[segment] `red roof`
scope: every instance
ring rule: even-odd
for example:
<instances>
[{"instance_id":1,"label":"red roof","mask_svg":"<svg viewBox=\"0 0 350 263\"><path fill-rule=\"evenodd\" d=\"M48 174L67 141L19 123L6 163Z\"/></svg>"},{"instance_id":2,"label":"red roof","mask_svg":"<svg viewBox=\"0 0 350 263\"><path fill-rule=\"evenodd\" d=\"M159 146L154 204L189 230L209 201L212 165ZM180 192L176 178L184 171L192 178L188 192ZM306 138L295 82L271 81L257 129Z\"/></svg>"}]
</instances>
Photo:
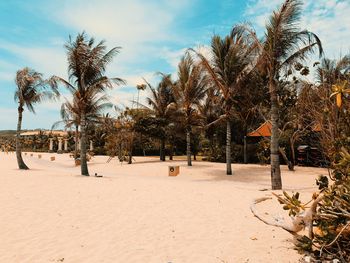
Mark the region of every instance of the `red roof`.
<instances>
[{"instance_id":1,"label":"red roof","mask_svg":"<svg viewBox=\"0 0 350 263\"><path fill-rule=\"evenodd\" d=\"M271 137L271 133L272 125L270 121L266 121L266 122L262 124L262 125L252 132L248 133L247 136L250 137Z\"/></svg>"}]
</instances>

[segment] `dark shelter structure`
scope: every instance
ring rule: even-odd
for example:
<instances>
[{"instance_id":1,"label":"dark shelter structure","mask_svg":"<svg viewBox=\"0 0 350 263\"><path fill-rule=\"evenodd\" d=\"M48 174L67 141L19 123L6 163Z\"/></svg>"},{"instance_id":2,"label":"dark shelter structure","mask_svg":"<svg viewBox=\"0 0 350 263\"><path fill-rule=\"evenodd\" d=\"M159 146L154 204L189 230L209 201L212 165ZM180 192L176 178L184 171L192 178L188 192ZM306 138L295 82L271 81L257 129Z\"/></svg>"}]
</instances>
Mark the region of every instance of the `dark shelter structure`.
<instances>
[{"instance_id":1,"label":"dark shelter structure","mask_svg":"<svg viewBox=\"0 0 350 263\"><path fill-rule=\"evenodd\" d=\"M272 125L270 121L266 121L255 130L247 134L244 138L244 163L248 163L248 159L247 152L248 145L247 141L249 137L251 142L257 143L262 138L271 137L271 131Z\"/></svg>"}]
</instances>

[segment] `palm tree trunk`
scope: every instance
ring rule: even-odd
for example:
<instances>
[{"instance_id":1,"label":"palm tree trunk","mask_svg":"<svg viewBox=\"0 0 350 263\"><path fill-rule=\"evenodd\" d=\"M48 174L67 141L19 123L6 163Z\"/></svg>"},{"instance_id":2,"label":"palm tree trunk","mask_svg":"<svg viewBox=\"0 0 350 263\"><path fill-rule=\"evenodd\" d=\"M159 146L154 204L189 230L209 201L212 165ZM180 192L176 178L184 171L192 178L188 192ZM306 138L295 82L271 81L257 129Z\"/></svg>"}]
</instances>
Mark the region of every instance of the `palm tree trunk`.
<instances>
[{"instance_id":1,"label":"palm tree trunk","mask_svg":"<svg viewBox=\"0 0 350 263\"><path fill-rule=\"evenodd\" d=\"M294 165L293 167L291 160L290 162L286 154L285 150L280 147L279 148L279 152L282 156L290 171L294 171Z\"/></svg>"},{"instance_id":2,"label":"palm tree trunk","mask_svg":"<svg viewBox=\"0 0 350 263\"><path fill-rule=\"evenodd\" d=\"M88 168L87 163L87 158L86 153L87 155L86 146L86 117L85 113L82 113L81 120L81 136L80 149L81 167L81 175L88 176L89 176Z\"/></svg>"},{"instance_id":3,"label":"palm tree trunk","mask_svg":"<svg viewBox=\"0 0 350 263\"><path fill-rule=\"evenodd\" d=\"M191 128L189 127L188 126L186 130L186 134L187 150L187 162L188 166L192 166L191 157L191 143L190 139L191 133Z\"/></svg>"},{"instance_id":4,"label":"palm tree trunk","mask_svg":"<svg viewBox=\"0 0 350 263\"><path fill-rule=\"evenodd\" d=\"M170 144L170 145L169 160L173 160L174 150L174 145L172 141Z\"/></svg>"},{"instance_id":5,"label":"palm tree trunk","mask_svg":"<svg viewBox=\"0 0 350 263\"><path fill-rule=\"evenodd\" d=\"M232 175L231 158L231 124L229 120L227 120L227 126L226 149L226 159L227 171L227 175Z\"/></svg>"},{"instance_id":6,"label":"palm tree trunk","mask_svg":"<svg viewBox=\"0 0 350 263\"><path fill-rule=\"evenodd\" d=\"M19 169L27 170L29 169L23 160L21 150L21 145L20 138L22 119L23 107L21 104L18 108L18 119L16 137L16 153L17 161Z\"/></svg>"},{"instance_id":7,"label":"palm tree trunk","mask_svg":"<svg viewBox=\"0 0 350 263\"><path fill-rule=\"evenodd\" d=\"M295 139L293 137L290 139L291 155L291 159L292 159L291 161L294 169L294 167L296 162L295 161L295 147L294 149L295 145Z\"/></svg>"},{"instance_id":8,"label":"palm tree trunk","mask_svg":"<svg viewBox=\"0 0 350 263\"><path fill-rule=\"evenodd\" d=\"M165 161L165 138L162 138L161 140L160 155L160 159L161 161Z\"/></svg>"},{"instance_id":9,"label":"palm tree trunk","mask_svg":"<svg viewBox=\"0 0 350 263\"><path fill-rule=\"evenodd\" d=\"M78 157L78 148L79 134L78 125L76 125L75 128L75 149L74 156L76 160Z\"/></svg>"},{"instance_id":10,"label":"palm tree trunk","mask_svg":"<svg viewBox=\"0 0 350 263\"><path fill-rule=\"evenodd\" d=\"M280 167L279 154L279 145L278 138L279 140L278 121L279 116L278 109L278 104L276 86L273 79L270 83L270 90L271 112L271 122L272 126L271 133L271 142L270 146L271 156L271 182L273 190L278 190L282 189L282 184Z\"/></svg>"},{"instance_id":11,"label":"palm tree trunk","mask_svg":"<svg viewBox=\"0 0 350 263\"><path fill-rule=\"evenodd\" d=\"M133 152L132 154L133 150L133 144L135 136L135 135L134 131L131 132L131 136L128 146L128 155L129 159L128 160L128 164L132 164Z\"/></svg>"},{"instance_id":12,"label":"palm tree trunk","mask_svg":"<svg viewBox=\"0 0 350 263\"><path fill-rule=\"evenodd\" d=\"M130 150L128 154L128 158L129 156L128 160L128 164L132 164L132 150Z\"/></svg>"}]
</instances>

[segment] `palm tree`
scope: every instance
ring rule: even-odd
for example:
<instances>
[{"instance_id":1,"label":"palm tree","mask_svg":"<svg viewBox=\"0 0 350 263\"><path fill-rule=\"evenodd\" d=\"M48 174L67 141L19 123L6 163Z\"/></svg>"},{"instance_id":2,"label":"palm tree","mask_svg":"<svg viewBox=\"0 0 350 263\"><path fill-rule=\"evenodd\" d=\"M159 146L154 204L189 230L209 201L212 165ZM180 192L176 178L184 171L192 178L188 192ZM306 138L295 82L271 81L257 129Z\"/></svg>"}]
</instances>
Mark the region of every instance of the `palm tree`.
<instances>
[{"instance_id":1,"label":"palm tree","mask_svg":"<svg viewBox=\"0 0 350 263\"><path fill-rule=\"evenodd\" d=\"M234 112L235 103L239 103L234 99L236 94L243 86L243 81L251 71L253 68L252 63L254 60L254 54L256 45L249 30L242 26L234 26L230 35L223 38L217 35L212 38L211 45L211 53L212 57L208 59L203 55L198 52L194 51L200 59L202 67L204 68L207 74L208 80L213 85L221 95L222 101L221 103L224 113L219 119L209 125L212 125L221 121L226 121L226 163L227 167L226 171L227 175L232 175L231 160L231 122Z\"/></svg>"},{"instance_id":2,"label":"palm tree","mask_svg":"<svg viewBox=\"0 0 350 263\"><path fill-rule=\"evenodd\" d=\"M344 55L346 56L341 57L337 60L332 60L327 58L323 58L321 62L316 71L316 79L318 83L319 84L326 87L330 92L333 85L338 82L347 80L348 77L349 79L350 67L350 54ZM316 67L316 62L315 65Z\"/></svg>"},{"instance_id":3,"label":"palm tree","mask_svg":"<svg viewBox=\"0 0 350 263\"><path fill-rule=\"evenodd\" d=\"M67 48L69 82L60 77L56 77L56 81L64 84L72 94L79 110L80 125L81 131L81 141L80 148L81 160L81 174L84 175L89 176L86 155L86 130L89 114L91 114L91 110L89 107L94 104L92 102L99 99L104 94L107 89L112 89L116 85L123 84L126 82L119 78L108 78L105 74L106 67L112 60L115 55L119 53L119 47L113 48L107 52L104 40L95 45L95 41L93 38L87 39L85 33L78 34L78 35L74 41L70 38L69 42L64 46Z\"/></svg>"},{"instance_id":4,"label":"palm tree","mask_svg":"<svg viewBox=\"0 0 350 263\"><path fill-rule=\"evenodd\" d=\"M54 83L49 80L44 80L41 73L39 73L32 69L26 67L21 70L17 71L15 80L17 87L14 97L15 100L18 104L18 118L16 138L16 153L17 161L19 169L29 169L27 165L24 163L21 152L21 145L20 136L23 116L22 116L25 106L30 112L35 113L34 106L39 103L46 98L53 98L54 95L58 96L58 92Z\"/></svg>"},{"instance_id":5,"label":"palm tree","mask_svg":"<svg viewBox=\"0 0 350 263\"><path fill-rule=\"evenodd\" d=\"M146 84L138 84L136 87L138 92L137 99L137 110L139 106L139 99L140 91L144 91L146 88L147 87Z\"/></svg>"},{"instance_id":6,"label":"palm tree","mask_svg":"<svg viewBox=\"0 0 350 263\"><path fill-rule=\"evenodd\" d=\"M342 57L338 60L333 60L326 58L322 59L321 64L317 69L316 74L317 82L328 92L327 96L331 97L336 96L337 107L340 108L342 104L343 99L346 95L350 93L350 89L346 87L348 87L350 82L349 78L350 66L350 56L349 54ZM334 92L331 94L332 90Z\"/></svg>"},{"instance_id":7,"label":"palm tree","mask_svg":"<svg viewBox=\"0 0 350 263\"><path fill-rule=\"evenodd\" d=\"M192 166L191 157L191 137L192 125L200 125L200 115L198 109L199 104L206 94L206 84L203 77L203 72L199 66L194 64L194 62L190 56L187 53L181 60L178 67L178 80L173 87L175 99L177 105L177 109L181 116L183 116L183 120L186 131L187 153L187 160L188 166Z\"/></svg>"},{"instance_id":8,"label":"palm tree","mask_svg":"<svg viewBox=\"0 0 350 263\"><path fill-rule=\"evenodd\" d=\"M272 189L282 189L282 184L279 157L279 144L278 140L279 136L278 128L279 114L278 97L280 76L294 68L292 67L301 61L306 60L307 56L318 48L320 56L323 52L321 42L315 34L306 30L300 30L299 24L302 8L302 1L298 0L285 0L280 9L272 14L266 26L265 39L262 46L260 61L262 67L266 72L268 80L268 84L270 95L270 103L271 107L270 111L272 127L271 132L271 177Z\"/></svg>"},{"instance_id":9,"label":"palm tree","mask_svg":"<svg viewBox=\"0 0 350 263\"><path fill-rule=\"evenodd\" d=\"M149 107L144 106L145 109L149 109L152 113L155 118L159 123L160 127L160 138L161 142L160 151L160 160L165 162L165 153L166 129L170 122L173 113L175 108L174 102L173 89L174 84L171 79L171 75L167 75L162 73L158 73L163 77L155 89L149 82L145 81L148 88L150 89L151 93L149 97L147 97L147 102Z\"/></svg>"},{"instance_id":10,"label":"palm tree","mask_svg":"<svg viewBox=\"0 0 350 263\"><path fill-rule=\"evenodd\" d=\"M211 125L210 127L210 124L219 118L221 114L222 113L219 105L220 101L220 94L216 91L215 87L209 87L207 90L205 98L202 101L198 107L199 112L201 117L202 127L204 128L205 132L205 137L208 139L209 143L209 151L210 155L213 153L214 149L214 140L216 132L216 127L215 127Z\"/></svg>"},{"instance_id":11,"label":"palm tree","mask_svg":"<svg viewBox=\"0 0 350 263\"><path fill-rule=\"evenodd\" d=\"M78 155L78 150L79 130L80 124L81 122L79 105L76 100L74 95L71 103L68 99L61 105L60 115L62 120L54 123L52 129L63 123L65 129L69 129L73 127L75 128L75 159ZM86 116L87 124L96 124L100 123L102 117L104 112L108 109L112 108L113 106L109 101L109 97L106 95L102 95L102 96L90 102L91 104L87 106L87 110L88 114Z\"/></svg>"},{"instance_id":12,"label":"palm tree","mask_svg":"<svg viewBox=\"0 0 350 263\"><path fill-rule=\"evenodd\" d=\"M78 104L73 97L73 102L71 102L66 99L66 100L61 106L60 114L62 119L62 121L56 122L53 126L53 128L57 125L63 122L65 127L65 129L70 128L74 125L75 131L75 145L74 158L77 159L78 157L78 151L79 131L79 126L81 121L79 112L80 113Z\"/></svg>"}]
</instances>

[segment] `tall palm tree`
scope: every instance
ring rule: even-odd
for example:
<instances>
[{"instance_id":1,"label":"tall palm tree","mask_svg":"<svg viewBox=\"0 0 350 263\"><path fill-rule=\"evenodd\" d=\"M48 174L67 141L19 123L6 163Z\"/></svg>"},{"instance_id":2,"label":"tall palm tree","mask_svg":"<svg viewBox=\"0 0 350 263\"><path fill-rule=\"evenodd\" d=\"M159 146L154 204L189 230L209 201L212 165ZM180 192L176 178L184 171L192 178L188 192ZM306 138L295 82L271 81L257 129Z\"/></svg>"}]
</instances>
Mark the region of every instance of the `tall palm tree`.
<instances>
[{"instance_id":1,"label":"tall palm tree","mask_svg":"<svg viewBox=\"0 0 350 263\"><path fill-rule=\"evenodd\" d=\"M145 109L149 109L152 113L155 118L159 122L161 131L160 140L161 140L160 153L160 160L165 162L165 153L166 129L169 124L173 114L174 110L174 105L173 86L174 84L171 78L171 75L167 75L159 72L162 78L157 87L153 87L151 84L146 81L147 86L151 92L147 99L148 107L144 106Z\"/></svg>"},{"instance_id":2,"label":"tall palm tree","mask_svg":"<svg viewBox=\"0 0 350 263\"><path fill-rule=\"evenodd\" d=\"M116 85L123 84L126 82L119 78L108 78L105 74L106 67L112 60L115 55L119 53L119 47L115 47L108 51L106 49L105 42L102 41L96 44L93 38L87 39L86 34L81 32L74 41L71 38L65 46L67 50L69 81L68 81L56 76L56 81L64 84L72 94L77 104L79 111L81 134L80 152L81 156L81 175L89 176L86 155L87 151L86 130L87 122L91 109L88 107L93 104L92 102L104 95L107 89L112 89Z\"/></svg>"},{"instance_id":3,"label":"tall palm tree","mask_svg":"<svg viewBox=\"0 0 350 263\"><path fill-rule=\"evenodd\" d=\"M177 105L177 109L180 114L183 118L184 125L186 130L187 156L187 160L188 166L192 166L191 157L191 137L192 125L200 125L200 115L198 109L199 104L206 94L206 84L204 80L203 72L199 66L200 65L195 65L193 60L189 54L186 54L181 60L178 66L178 79L176 83L173 87L175 100Z\"/></svg>"},{"instance_id":4,"label":"tall palm tree","mask_svg":"<svg viewBox=\"0 0 350 263\"><path fill-rule=\"evenodd\" d=\"M279 136L278 126L279 118L278 93L280 88L279 83L279 77L295 67L292 66L301 61L305 61L308 55L318 49L321 57L323 52L321 42L315 34L306 30L301 30L299 26L302 8L302 1L298 0L285 0L281 7L272 14L266 26L265 39L262 46L260 61L262 67L266 72L268 79L268 84L270 95L270 103L271 107L270 111L272 127L271 132L271 177L272 189L282 189L282 184L279 157L279 144L278 140Z\"/></svg>"},{"instance_id":5,"label":"tall palm tree","mask_svg":"<svg viewBox=\"0 0 350 263\"><path fill-rule=\"evenodd\" d=\"M195 52L201 61L203 67L207 73L208 80L212 83L221 94L222 102L221 104L224 111L224 114L212 124L222 121L226 121L226 163L227 167L226 171L227 175L232 175L231 158L231 122L234 112L235 104L239 102L234 100L236 94L243 86L243 81L251 71L253 68L252 63L254 60L254 53L256 49L255 39L251 37L251 32L242 26L234 26L230 35L222 38L216 34L212 39L211 44L211 58L207 58L199 52Z\"/></svg>"},{"instance_id":6,"label":"tall palm tree","mask_svg":"<svg viewBox=\"0 0 350 263\"><path fill-rule=\"evenodd\" d=\"M18 104L18 118L16 138L16 153L17 161L19 169L29 169L27 165L24 163L21 152L21 144L20 137L22 122L23 112L26 107L30 112L35 113L34 106L39 103L44 99L49 98L53 98L55 94L57 97L58 92L54 83L49 80L44 80L41 73L39 73L32 69L27 67L17 71L15 80L17 87L14 97L15 100Z\"/></svg>"}]
</instances>

